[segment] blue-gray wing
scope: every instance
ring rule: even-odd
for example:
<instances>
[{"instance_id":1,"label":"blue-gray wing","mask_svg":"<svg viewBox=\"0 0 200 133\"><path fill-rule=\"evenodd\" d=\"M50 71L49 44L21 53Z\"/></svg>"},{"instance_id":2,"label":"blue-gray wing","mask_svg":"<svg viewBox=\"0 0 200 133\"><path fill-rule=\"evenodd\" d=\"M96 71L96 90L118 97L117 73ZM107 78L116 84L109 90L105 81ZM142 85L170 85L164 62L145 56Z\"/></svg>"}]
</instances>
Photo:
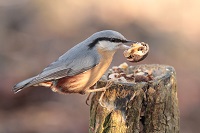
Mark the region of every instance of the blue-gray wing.
<instances>
[{"instance_id":1,"label":"blue-gray wing","mask_svg":"<svg viewBox=\"0 0 200 133\"><path fill-rule=\"evenodd\" d=\"M88 70L99 64L100 60L100 56L95 48L91 49L88 48L88 46L80 43L61 56L59 59L52 63L46 68L38 75L36 76L23 81L17 84L13 87L13 91L16 93L24 88L35 85L40 83L54 80L69 76L73 76Z\"/></svg>"},{"instance_id":2,"label":"blue-gray wing","mask_svg":"<svg viewBox=\"0 0 200 133\"><path fill-rule=\"evenodd\" d=\"M89 49L88 46L81 45L79 44L71 49L63 55L57 60L51 64L46 68L38 75L31 81L31 85L43 82L62 78L68 76L73 76L88 70L99 64L100 59L100 55L97 53L96 49Z\"/></svg>"}]
</instances>

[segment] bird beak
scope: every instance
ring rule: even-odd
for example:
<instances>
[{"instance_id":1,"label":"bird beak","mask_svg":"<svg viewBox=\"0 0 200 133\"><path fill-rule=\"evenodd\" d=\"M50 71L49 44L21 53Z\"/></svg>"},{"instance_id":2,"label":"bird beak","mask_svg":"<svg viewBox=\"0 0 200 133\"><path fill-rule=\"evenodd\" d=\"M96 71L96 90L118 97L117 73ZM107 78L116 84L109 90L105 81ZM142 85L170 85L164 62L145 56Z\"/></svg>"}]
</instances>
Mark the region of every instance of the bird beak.
<instances>
[{"instance_id":1,"label":"bird beak","mask_svg":"<svg viewBox=\"0 0 200 133\"><path fill-rule=\"evenodd\" d=\"M136 41L128 40L126 41L128 42L123 43L120 47L120 49L129 49L130 47L131 46L126 46L134 43L138 43ZM125 44L126 44L126 45L125 46Z\"/></svg>"},{"instance_id":2,"label":"bird beak","mask_svg":"<svg viewBox=\"0 0 200 133\"><path fill-rule=\"evenodd\" d=\"M127 40L128 41L124 43L128 45L130 44L137 43L137 41Z\"/></svg>"}]
</instances>

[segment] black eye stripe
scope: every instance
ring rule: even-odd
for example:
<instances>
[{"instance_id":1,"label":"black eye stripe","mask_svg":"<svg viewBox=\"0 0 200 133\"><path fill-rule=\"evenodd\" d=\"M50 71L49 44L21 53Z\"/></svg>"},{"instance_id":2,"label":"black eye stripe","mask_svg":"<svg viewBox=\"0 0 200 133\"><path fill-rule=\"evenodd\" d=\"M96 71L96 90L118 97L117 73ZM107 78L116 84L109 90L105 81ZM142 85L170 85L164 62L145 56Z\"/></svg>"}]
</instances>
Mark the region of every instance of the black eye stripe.
<instances>
[{"instance_id":1,"label":"black eye stripe","mask_svg":"<svg viewBox=\"0 0 200 133\"><path fill-rule=\"evenodd\" d=\"M127 40L123 40L116 38L115 38L102 37L95 39L93 42L88 45L90 50L91 49L98 43L96 42L102 41L106 41L114 42L118 43L116 42L120 43L124 43L129 42Z\"/></svg>"},{"instance_id":2,"label":"black eye stripe","mask_svg":"<svg viewBox=\"0 0 200 133\"><path fill-rule=\"evenodd\" d=\"M108 41L115 42L120 42L124 43L128 41L124 40L123 40L115 38L110 38L110 40Z\"/></svg>"}]
</instances>

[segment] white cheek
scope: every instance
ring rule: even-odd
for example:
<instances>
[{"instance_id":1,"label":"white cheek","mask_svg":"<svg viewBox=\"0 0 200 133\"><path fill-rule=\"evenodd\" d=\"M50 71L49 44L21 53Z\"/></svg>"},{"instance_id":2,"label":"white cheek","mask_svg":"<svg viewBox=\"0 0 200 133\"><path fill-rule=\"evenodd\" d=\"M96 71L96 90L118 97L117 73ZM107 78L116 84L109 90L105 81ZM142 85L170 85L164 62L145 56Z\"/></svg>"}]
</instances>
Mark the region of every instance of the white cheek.
<instances>
[{"instance_id":1,"label":"white cheek","mask_svg":"<svg viewBox=\"0 0 200 133\"><path fill-rule=\"evenodd\" d=\"M118 45L118 44L106 41L101 41L98 43L98 47L104 50L113 51L117 49Z\"/></svg>"}]
</instances>

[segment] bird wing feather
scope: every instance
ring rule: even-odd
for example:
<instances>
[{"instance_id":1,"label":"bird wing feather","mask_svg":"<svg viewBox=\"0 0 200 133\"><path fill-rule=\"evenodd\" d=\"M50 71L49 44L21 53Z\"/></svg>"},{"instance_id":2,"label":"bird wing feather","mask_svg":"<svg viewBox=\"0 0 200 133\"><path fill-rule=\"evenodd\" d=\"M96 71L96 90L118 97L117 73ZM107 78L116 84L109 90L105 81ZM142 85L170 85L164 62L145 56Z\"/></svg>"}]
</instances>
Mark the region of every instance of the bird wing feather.
<instances>
[{"instance_id":1,"label":"bird wing feather","mask_svg":"<svg viewBox=\"0 0 200 133\"><path fill-rule=\"evenodd\" d=\"M79 74L92 68L98 64L99 64L100 60L100 56L97 51L96 49L90 50L92 49L89 50L87 45L84 45L81 43L72 48L60 57L54 62L52 63L47 67L39 74L36 76L23 81L17 84L13 87L13 90L15 93L25 88L44 82L51 81L65 77L69 76L73 76Z\"/></svg>"},{"instance_id":2,"label":"bird wing feather","mask_svg":"<svg viewBox=\"0 0 200 133\"><path fill-rule=\"evenodd\" d=\"M99 64L100 60L100 56L95 49L89 51L87 46L81 48L78 44L79 47L75 48L75 47L70 50L60 57L59 59L52 63L46 68L34 79L31 82L35 84L36 83L53 80L59 79L68 76L73 76L79 74L92 68L98 64ZM76 51L73 50L77 49L76 50Z\"/></svg>"}]
</instances>

